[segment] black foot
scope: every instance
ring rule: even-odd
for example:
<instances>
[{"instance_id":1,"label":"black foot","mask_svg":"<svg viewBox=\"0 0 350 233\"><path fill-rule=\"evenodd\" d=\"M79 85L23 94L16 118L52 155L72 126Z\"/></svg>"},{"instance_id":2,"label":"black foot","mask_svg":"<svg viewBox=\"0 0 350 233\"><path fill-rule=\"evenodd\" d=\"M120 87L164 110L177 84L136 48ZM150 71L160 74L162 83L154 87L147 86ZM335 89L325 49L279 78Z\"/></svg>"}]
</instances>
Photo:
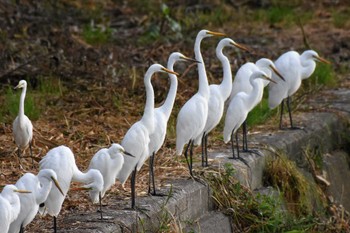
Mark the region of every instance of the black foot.
<instances>
[{"instance_id":1,"label":"black foot","mask_svg":"<svg viewBox=\"0 0 350 233\"><path fill-rule=\"evenodd\" d=\"M258 150L250 149L245 150L241 151L244 153L251 153L255 154L259 156L263 156L263 154Z\"/></svg>"},{"instance_id":2,"label":"black foot","mask_svg":"<svg viewBox=\"0 0 350 233\"><path fill-rule=\"evenodd\" d=\"M229 159L232 159L239 160L245 164L246 166L250 168L250 167L247 161L240 157L229 157Z\"/></svg>"},{"instance_id":3,"label":"black foot","mask_svg":"<svg viewBox=\"0 0 350 233\"><path fill-rule=\"evenodd\" d=\"M158 190L157 192L155 191L151 193L149 193L150 196L154 196L161 197L167 196L170 194L159 192Z\"/></svg>"},{"instance_id":4,"label":"black foot","mask_svg":"<svg viewBox=\"0 0 350 233\"><path fill-rule=\"evenodd\" d=\"M192 176L188 178L191 179L202 184L202 185L206 186L207 184L205 181L198 177L192 175Z\"/></svg>"},{"instance_id":5,"label":"black foot","mask_svg":"<svg viewBox=\"0 0 350 233\"><path fill-rule=\"evenodd\" d=\"M136 211L142 212L142 213L150 211L149 209L137 206L132 207L134 208L128 208L128 207L123 209L123 210Z\"/></svg>"}]
</instances>

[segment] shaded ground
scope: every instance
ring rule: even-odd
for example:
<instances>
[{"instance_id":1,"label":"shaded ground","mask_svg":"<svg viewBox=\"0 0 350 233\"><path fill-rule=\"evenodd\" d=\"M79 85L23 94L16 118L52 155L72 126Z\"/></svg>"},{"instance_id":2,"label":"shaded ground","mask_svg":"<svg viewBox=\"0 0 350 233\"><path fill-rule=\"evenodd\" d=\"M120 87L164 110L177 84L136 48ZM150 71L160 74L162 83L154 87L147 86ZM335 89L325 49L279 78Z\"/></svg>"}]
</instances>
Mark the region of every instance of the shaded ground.
<instances>
[{"instance_id":1,"label":"shaded ground","mask_svg":"<svg viewBox=\"0 0 350 233\"><path fill-rule=\"evenodd\" d=\"M298 24L282 22L271 23L265 20L247 21L238 21L239 17L254 16L256 11L268 8L268 5L256 7L260 1L239 1L235 3L184 1L169 4L172 19L183 25L182 38L174 38L177 34L173 31L165 13L161 14L159 3L145 3L138 1L95 1L22 1L17 5L11 1L0 1L0 80L1 86L0 103L1 107L0 148L0 184L14 183L25 172L30 171L37 174L37 168L31 169L28 157L22 161L26 170L18 170L15 145L13 142L11 125L15 115L8 109L11 102L9 87L14 87L20 79L27 79L31 84L28 91L33 93L31 97L39 112L32 120L34 127L34 153L38 162L47 151L55 146L65 144L74 151L79 169L85 169L94 153L100 148L109 145L111 140L119 143L129 127L142 116L144 101L143 74L149 65L155 62L165 64L169 54L174 51L180 51L189 56L193 56L194 37L201 28L224 32L236 41L247 45L255 52L251 54L226 52L231 59L233 72L248 59L254 61L263 56L275 59L284 52L292 49L303 52L306 44L334 63L333 68L339 81L338 86L350 87L348 74L350 53L350 23L348 19L340 28L334 25L333 12L343 12L347 5L325 1L297 6L299 12L310 11L311 17L303 26L307 36L304 37ZM178 64L175 70L181 74L176 103L169 124L168 137L156 160L156 174L159 178L158 183L164 184L167 180L188 175L187 169L181 158L175 158L175 123L178 110L196 90L198 81L194 65ZM202 51L207 69L209 83L219 83L222 76L221 65L215 57L215 46L219 39L208 39L202 43ZM71 211L95 211L85 194L70 193L64 204L62 214L67 214ZM160 104L166 95L168 88L167 79L153 78L156 97L156 104ZM138 195L144 195L146 190L148 167L146 163L138 178L137 185ZM211 137L210 149L225 147L221 139L221 125ZM127 199L129 195L129 183L124 191L118 183L113 187L109 195L117 195L122 199ZM40 221L34 221L27 232L33 232L41 228L49 229L51 222ZM212 14L217 8L223 11L222 15L207 21L199 16ZM309 92L315 93L313 89L298 92L301 101L307 97ZM267 123L272 127L276 127L273 118ZM152 30L153 24L157 29L154 36ZM86 198L84 202L77 201L82 196ZM105 32L101 27L107 27ZM102 30L102 35L96 32ZM17 106L12 108L17 112ZM108 202L108 195L104 201Z\"/></svg>"}]
</instances>

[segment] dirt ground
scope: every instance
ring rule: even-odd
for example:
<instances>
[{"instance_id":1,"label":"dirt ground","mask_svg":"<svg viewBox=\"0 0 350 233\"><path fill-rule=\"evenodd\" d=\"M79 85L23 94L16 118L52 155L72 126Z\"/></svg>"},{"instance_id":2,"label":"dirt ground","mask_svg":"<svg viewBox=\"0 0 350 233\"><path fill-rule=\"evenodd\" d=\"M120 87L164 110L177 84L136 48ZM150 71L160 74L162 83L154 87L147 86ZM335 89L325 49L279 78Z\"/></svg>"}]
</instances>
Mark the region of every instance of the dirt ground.
<instances>
[{"instance_id":1,"label":"dirt ground","mask_svg":"<svg viewBox=\"0 0 350 233\"><path fill-rule=\"evenodd\" d=\"M108 146L111 141L119 143L130 126L142 116L145 97L143 85L143 75L148 66L156 62L164 64L172 51L180 51L189 57L193 56L194 39L198 31L204 28L225 33L236 41L246 45L254 52L250 54L226 51L232 62L233 73L245 61L254 61L263 56L274 59L288 50L305 51L305 39L310 47L332 62L332 66L338 80L338 87L349 87L349 77L346 71L349 70L350 46L350 21L343 27L333 26L332 11L343 11L350 4L345 1L323 1L301 4L299 9L312 12L312 19L303 25L305 36L298 25L271 24L257 21L237 24L229 18L219 25L198 23L199 27L193 26L193 30L184 32L182 39L170 38L173 33L167 25L163 26L164 17L155 16L136 9L138 1L60 1L0 1L0 106L5 109L8 88L16 86L19 80L26 79L30 84L27 92L35 93L34 98L40 113L38 119L32 120L34 131L33 153L36 159L34 169L30 166L29 150L25 151L26 155L21 161L24 168L19 170L15 145L12 135L12 117L7 111L3 111L0 133L0 185L13 183L26 172L37 173L39 160L52 148L59 145L67 145L75 152L78 168L85 170L91 158L98 149ZM196 92L198 82L195 65L178 64L176 71L180 73L177 99L169 124L169 134L163 147L158 153L156 161L156 182L160 185L175 177L188 177L188 171L182 158L175 157L175 126L177 113L186 100ZM107 20L112 32L111 36L113 40L100 44L88 43L82 35L86 25L91 25L91 19L101 14L100 21ZM222 75L222 68L215 56L215 46L219 39L209 39L201 44L207 70L209 83L220 83ZM87 198L86 193L72 193L65 201L61 215L71 212L94 211L94 207ZM173 12L197 8L210 11L223 2L217 1L187 1L169 4ZM225 9L233 14L249 14L259 9L256 4L270 1L227 1ZM161 104L168 91L167 79L159 79L157 74L153 81L156 105ZM160 36L148 43L137 40L147 32L152 21L161 26ZM137 178L137 195L146 195L148 166L146 163ZM40 80L47 80L60 86L59 94L47 93L40 88ZM216 130L210 140L210 150L229 147L220 140L221 130ZM51 228L51 221L34 221L25 232L40 231ZM124 199L129 198L129 182L123 190L118 182L109 193ZM267 124L277 129L277 124L272 119ZM108 195L104 201L108 202Z\"/></svg>"}]
</instances>

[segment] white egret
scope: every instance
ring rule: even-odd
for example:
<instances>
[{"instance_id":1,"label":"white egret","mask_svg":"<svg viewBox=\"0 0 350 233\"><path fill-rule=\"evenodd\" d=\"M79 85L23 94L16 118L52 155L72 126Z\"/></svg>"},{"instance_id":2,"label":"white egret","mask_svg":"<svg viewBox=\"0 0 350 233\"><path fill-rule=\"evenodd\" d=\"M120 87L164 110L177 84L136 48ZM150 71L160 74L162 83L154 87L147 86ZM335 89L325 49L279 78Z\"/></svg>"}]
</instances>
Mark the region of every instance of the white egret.
<instances>
[{"instance_id":1,"label":"white egret","mask_svg":"<svg viewBox=\"0 0 350 233\"><path fill-rule=\"evenodd\" d=\"M30 191L24 190L20 190L14 185L6 185L0 194L0 232L7 233L9 229L10 225L17 217L20 212L20 201L19 197L16 193L30 193Z\"/></svg>"},{"instance_id":2,"label":"white egret","mask_svg":"<svg viewBox=\"0 0 350 233\"><path fill-rule=\"evenodd\" d=\"M68 191L70 187L71 181L81 182L85 184L83 187L94 192L90 192L90 198L94 204L98 202L99 193L103 190L103 178L101 174L98 170L94 169L90 169L85 173L81 172L76 165L74 155L70 148L63 146L59 146L50 150L42 159L39 163L39 169L51 169L56 172L57 177L57 181L59 182L63 196L60 191L56 186L52 186L52 187L46 200L43 204L40 205L39 212L44 215L47 213L54 218L54 230L56 233L57 229L56 218L60 212L63 202Z\"/></svg>"},{"instance_id":3,"label":"white egret","mask_svg":"<svg viewBox=\"0 0 350 233\"><path fill-rule=\"evenodd\" d=\"M101 215L101 219L103 218L102 214L102 210L101 206L102 206L101 200L105 194L115 182L116 179L124 163L124 155L132 156L131 154L125 151L121 145L116 143L112 143L112 145L108 148L102 148L95 154L91 160L89 165L88 170L93 169L99 170L103 177L103 188L99 197ZM90 194L93 195L93 193ZM92 192L94 191L89 191Z\"/></svg>"},{"instance_id":4,"label":"white egret","mask_svg":"<svg viewBox=\"0 0 350 233\"><path fill-rule=\"evenodd\" d=\"M151 78L155 72L164 72L171 73L177 75L177 73L172 71L165 68L159 64L152 64L148 69L144 77L144 83L146 91L146 102L143 115L140 121L133 124L124 137L121 143L125 150L135 157L129 157L131 156L124 157L124 163L122 168L118 175L118 178L124 187L125 182L132 172L131 181L131 208L135 210L135 190L136 174L141 168L146 158L149 154L149 150L148 145L150 141L149 135L153 133L155 128L154 121L154 91L151 82Z\"/></svg>"},{"instance_id":5,"label":"white egret","mask_svg":"<svg viewBox=\"0 0 350 233\"><path fill-rule=\"evenodd\" d=\"M39 209L39 205L45 201L51 189L53 183L62 194L63 195L62 191L57 180L57 175L53 170L49 169L44 169L39 171L38 176L31 173L26 173L17 181L15 185L18 189L31 191L31 193L26 195L20 195L20 212L18 216L11 224L8 232L13 233L24 232L24 228L34 219Z\"/></svg>"},{"instance_id":6,"label":"white egret","mask_svg":"<svg viewBox=\"0 0 350 233\"><path fill-rule=\"evenodd\" d=\"M301 81L310 77L314 71L316 66L316 60L323 63L330 64L330 62L323 58L318 55L316 51L310 50L305 50L301 55L295 51L289 51L281 55L275 62L275 66L283 76L285 78L285 82L280 82L273 74L272 79L277 83L269 85L269 96L268 100L270 109L274 108L281 104L281 108L280 123L279 128L282 129L282 117L284 105L284 99L287 99L287 106L289 114L290 122L290 129L298 129L293 125L291 109L290 108L291 97L299 88L301 84Z\"/></svg>"},{"instance_id":7,"label":"white egret","mask_svg":"<svg viewBox=\"0 0 350 233\"><path fill-rule=\"evenodd\" d=\"M181 109L178 114L176 128L176 151L177 155L181 155L183 151L185 144L187 144L184 155L186 159L190 174L193 178L192 169L193 145L196 138L202 135L203 130L205 126L208 114L209 87L206 73L205 66L202 55L200 49L201 42L204 38L214 36L225 36L225 34L206 30L201 30L196 37L194 48L195 58L200 63L197 63L199 82L198 92L187 101ZM188 150L190 150L189 160L188 158Z\"/></svg>"},{"instance_id":8,"label":"white egret","mask_svg":"<svg viewBox=\"0 0 350 233\"><path fill-rule=\"evenodd\" d=\"M202 166L208 166L207 143L208 134L218 125L222 117L224 110L224 104L227 99L230 95L232 87L232 77L231 68L229 60L223 53L223 49L228 46L232 47L236 47L243 50L248 51L248 49L229 38L223 38L218 44L216 48L216 55L221 62L223 67L223 79L220 85L214 84L209 86L209 93L210 93L208 101L208 114L205 126L202 133L195 140L195 145L200 144L200 140L202 140Z\"/></svg>"},{"instance_id":9,"label":"white egret","mask_svg":"<svg viewBox=\"0 0 350 233\"><path fill-rule=\"evenodd\" d=\"M21 150L24 150L29 144L31 159L32 157L32 166L34 166L32 151L32 147L31 143L33 135L33 126L29 118L25 115L24 110L24 104L26 93L27 87L27 83L25 80L21 80L15 88L15 89L22 88L22 92L20 97L19 108L18 116L15 119L13 123L13 133L15 142L18 148L18 156L20 160L21 154Z\"/></svg>"},{"instance_id":10,"label":"white egret","mask_svg":"<svg viewBox=\"0 0 350 233\"><path fill-rule=\"evenodd\" d=\"M255 62L256 63L248 62L246 63L239 68L236 74L232 85L232 89L228 103L229 103L236 94L240 92L244 92L248 94L252 93L253 87L249 81L247 81L250 77L253 72L260 70L266 73L267 77L272 78L272 73L274 72L278 78L284 80L283 76L279 73L274 64L270 59L262 58ZM243 128L243 151L248 151L247 132L246 122L245 120L242 126ZM262 89L267 86L270 82L269 80L261 79L256 80L262 85ZM263 96L263 92L260 92L260 96L256 99L256 103L252 105L255 106L261 102Z\"/></svg>"},{"instance_id":11,"label":"white egret","mask_svg":"<svg viewBox=\"0 0 350 233\"><path fill-rule=\"evenodd\" d=\"M257 99L262 95L261 92L263 92L263 86L258 79L265 79L274 82L273 80L269 78L265 72L259 70L253 72L250 76L249 80L248 80L251 84L253 88L251 92L248 94L244 92L239 92L234 96L229 104L226 114L225 119L224 130L223 135L224 133L224 142L226 143L231 140L232 151L233 155L232 158L239 159L245 163L245 160L241 159L239 155L238 140L237 131L246 119L249 112L253 109L257 102ZM234 150L233 137L236 132L236 137L237 157L234 156Z\"/></svg>"},{"instance_id":12,"label":"white egret","mask_svg":"<svg viewBox=\"0 0 350 233\"><path fill-rule=\"evenodd\" d=\"M155 108L154 115L154 122L155 128L154 133L150 134L149 153L150 160L149 161L150 171L149 178L150 176L149 184L149 188L148 193L151 194L151 182L153 187L153 191L152 195L157 195L155 186L154 173L154 158L156 154L163 144L165 139L167 128L167 124L170 117L173 106L175 101L178 83L176 75L169 73L170 84L170 88L164 104L157 108ZM197 62L196 60L189 58L178 52L174 52L168 57L167 69L174 71L174 64L178 61L188 61Z\"/></svg>"}]
</instances>

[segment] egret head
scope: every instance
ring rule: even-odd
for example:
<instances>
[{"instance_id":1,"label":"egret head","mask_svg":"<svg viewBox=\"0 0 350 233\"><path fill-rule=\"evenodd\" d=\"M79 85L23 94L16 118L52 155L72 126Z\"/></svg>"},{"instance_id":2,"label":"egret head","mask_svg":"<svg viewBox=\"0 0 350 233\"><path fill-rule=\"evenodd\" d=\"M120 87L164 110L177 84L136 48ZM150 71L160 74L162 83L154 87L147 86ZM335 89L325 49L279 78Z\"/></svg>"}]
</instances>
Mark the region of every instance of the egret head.
<instances>
[{"instance_id":1,"label":"egret head","mask_svg":"<svg viewBox=\"0 0 350 233\"><path fill-rule=\"evenodd\" d=\"M305 57L305 59L311 59L315 61L321 62L326 64L330 64L332 63L324 58L320 57L316 51L312 50L307 50L303 52L301 56Z\"/></svg>"},{"instance_id":2,"label":"egret head","mask_svg":"<svg viewBox=\"0 0 350 233\"><path fill-rule=\"evenodd\" d=\"M204 38L214 36L226 36L226 34L218 32L215 32L203 29L204 30L202 30L197 34L197 38Z\"/></svg>"},{"instance_id":3,"label":"egret head","mask_svg":"<svg viewBox=\"0 0 350 233\"><path fill-rule=\"evenodd\" d=\"M177 61L186 61L200 63L200 62L194 59L190 58L186 56L181 53L177 52L173 52L173 54L172 52L168 59L168 66L169 68L169 63L172 64L173 64Z\"/></svg>"},{"instance_id":4,"label":"egret head","mask_svg":"<svg viewBox=\"0 0 350 233\"><path fill-rule=\"evenodd\" d=\"M99 170L94 169L90 169L86 174L88 174L91 182L83 186L84 189L90 190L89 194L91 199L93 203L97 203L99 199L99 196L102 191L104 183L103 177Z\"/></svg>"},{"instance_id":5,"label":"egret head","mask_svg":"<svg viewBox=\"0 0 350 233\"><path fill-rule=\"evenodd\" d=\"M20 81L16 87L13 89L16 89L23 88L27 86L27 82L24 80L20 80Z\"/></svg>"},{"instance_id":6,"label":"egret head","mask_svg":"<svg viewBox=\"0 0 350 233\"><path fill-rule=\"evenodd\" d=\"M64 193L61 188L57 179L57 175L55 171L51 169L41 169L38 174L39 180L43 178L48 180L49 181L53 182L53 183L57 188L62 195L64 196Z\"/></svg>"},{"instance_id":7,"label":"egret head","mask_svg":"<svg viewBox=\"0 0 350 233\"><path fill-rule=\"evenodd\" d=\"M284 81L285 81L284 77L281 74L277 69L274 63L269 59L265 58L262 58L260 59L255 63L258 67L262 68L266 68L270 70L275 73L278 77Z\"/></svg>"},{"instance_id":8,"label":"egret head","mask_svg":"<svg viewBox=\"0 0 350 233\"><path fill-rule=\"evenodd\" d=\"M251 76L253 78L259 78L267 80L271 82L276 83L276 82L269 77L268 76L266 73L260 70L258 71L254 71Z\"/></svg>"},{"instance_id":9,"label":"egret head","mask_svg":"<svg viewBox=\"0 0 350 233\"><path fill-rule=\"evenodd\" d=\"M124 146L123 148L120 144L116 143L113 143L110 147L109 149L108 147L108 152L112 157L118 155L118 154L127 155L133 157L135 157L129 153L125 151Z\"/></svg>"}]
</instances>

